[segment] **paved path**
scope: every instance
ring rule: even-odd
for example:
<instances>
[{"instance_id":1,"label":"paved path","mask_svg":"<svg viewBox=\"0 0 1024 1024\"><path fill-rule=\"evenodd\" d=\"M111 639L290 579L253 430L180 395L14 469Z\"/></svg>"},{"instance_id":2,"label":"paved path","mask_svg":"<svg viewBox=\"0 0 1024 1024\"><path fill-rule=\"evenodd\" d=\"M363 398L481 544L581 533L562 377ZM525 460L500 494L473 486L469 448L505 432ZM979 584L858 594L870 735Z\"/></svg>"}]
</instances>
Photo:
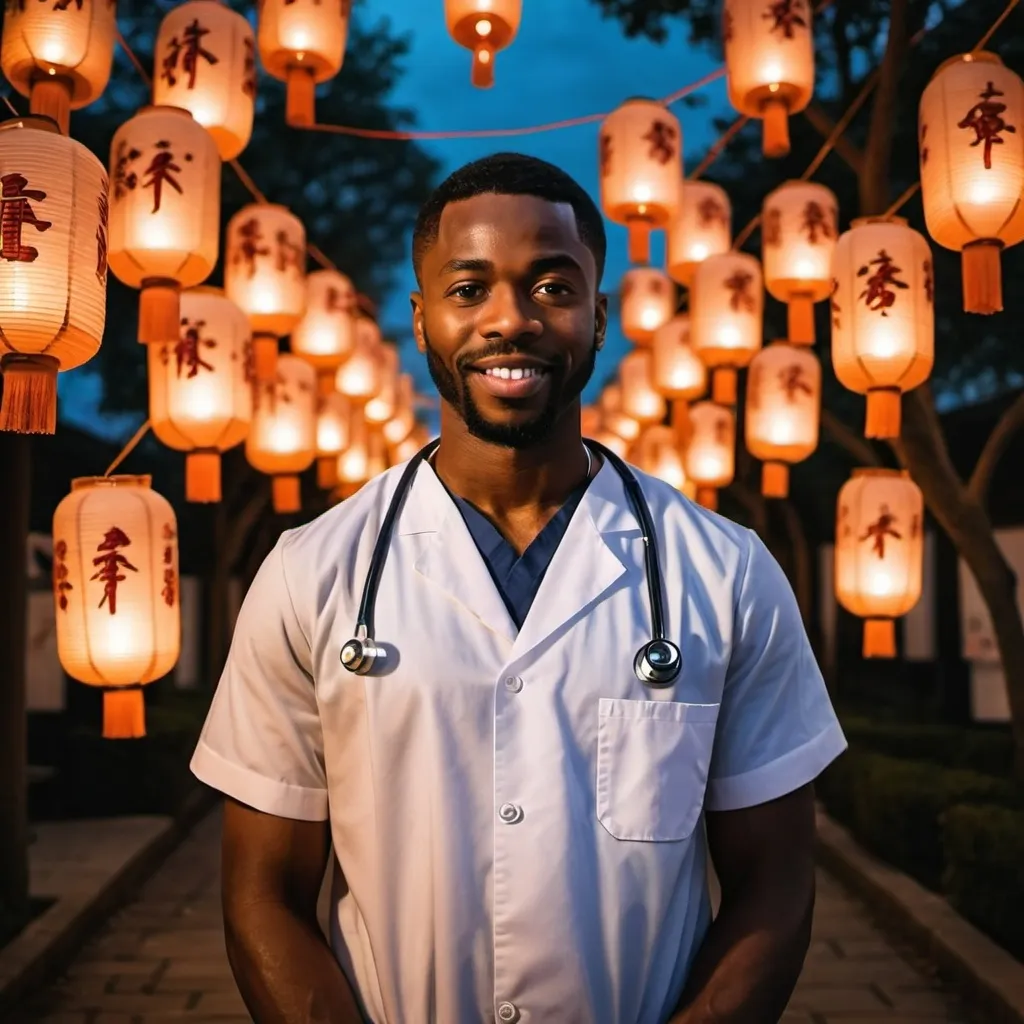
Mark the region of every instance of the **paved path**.
<instances>
[{"instance_id":1,"label":"paved path","mask_svg":"<svg viewBox=\"0 0 1024 1024\"><path fill-rule=\"evenodd\" d=\"M220 818L217 813L206 819L144 888L136 901L125 908L83 950L62 980L19 1012L12 1024L162 1024L174 1021L242 1023L250 1020L236 991L224 954L218 891ZM833 879L821 873L813 942L801 981L783 1021L787 1024L966 1024L967 1019L926 973L903 959Z\"/></svg>"}]
</instances>

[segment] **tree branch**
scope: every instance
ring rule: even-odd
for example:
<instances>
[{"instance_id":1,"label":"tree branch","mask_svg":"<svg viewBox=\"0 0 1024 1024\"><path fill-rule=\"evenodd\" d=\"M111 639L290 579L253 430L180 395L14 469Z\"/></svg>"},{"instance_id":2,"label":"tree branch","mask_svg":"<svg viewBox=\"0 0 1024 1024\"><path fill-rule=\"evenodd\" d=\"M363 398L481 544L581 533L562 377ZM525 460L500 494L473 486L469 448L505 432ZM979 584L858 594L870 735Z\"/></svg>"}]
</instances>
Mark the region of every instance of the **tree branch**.
<instances>
[{"instance_id":1,"label":"tree branch","mask_svg":"<svg viewBox=\"0 0 1024 1024\"><path fill-rule=\"evenodd\" d=\"M833 143L833 149L848 165L858 176L862 173L864 165L864 153L842 134ZM805 117L808 121L823 138L830 139L835 127L835 123L822 108L815 103L811 103L803 112Z\"/></svg>"},{"instance_id":2,"label":"tree branch","mask_svg":"<svg viewBox=\"0 0 1024 1024\"><path fill-rule=\"evenodd\" d=\"M854 462L860 465L880 467L884 464L873 444L867 439L859 435L844 423L828 409L821 408L821 426L830 439L850 454Z\"/></svg>"},{"instance_id":3,"label":"tree branch","mask_svg":"<svg viewBox=\"0 0 1024 1024\"><path fill-rule=\"evenodd\" d=\"M987 492L998 463L1015 435L1024 425L1024 390L1011 405L1005 410L986 441L970 479L968 489L970 496L984 508L987 503Z\"/></svg>"}]
</instances>

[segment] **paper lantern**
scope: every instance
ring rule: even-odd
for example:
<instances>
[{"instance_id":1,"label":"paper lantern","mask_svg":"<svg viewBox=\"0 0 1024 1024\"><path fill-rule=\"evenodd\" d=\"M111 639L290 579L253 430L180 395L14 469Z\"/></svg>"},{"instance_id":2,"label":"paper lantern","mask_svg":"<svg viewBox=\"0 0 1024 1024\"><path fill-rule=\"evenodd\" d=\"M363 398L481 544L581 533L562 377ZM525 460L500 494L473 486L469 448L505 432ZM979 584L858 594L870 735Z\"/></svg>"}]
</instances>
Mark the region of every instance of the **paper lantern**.
<instances>
[{"instance_id":1,"label":"paper lantern","mask_svg":"<svg viewBox=\"0 0 1024 1024\"><path fill-rule=\"evenodd\" d=\"M378 357L378 351L382 346L379 328L371 319L364 317L356 320L352 352L336 373L336 389L359 406L359 417L363 416L363 407L379 392L383 383L382 365Z\"/></svg>"},{"instance_id":2,"label":"paper lantern","mask_svg":"<svg viewBox=\"0 0 1024 1024\"><path fill-rule=\"evenodd\" d=\"M676 435L672 428L664 425L651 425L644 429L634 446L634 463L643 471L662 480L692 499L696 494L696 487L686 476L684 461L680 453Z\"/></svg>"},{"instance_id":3,"label":"paper lantern","mask_svg":"<svg viewBox=\"0 0 1024 1024\"><path fill-rule=\"evenodd\" d=\"M338 485L337 467L338 458L345 448L348 442L350 411L348 399L333 390L330 394L320 396L318 400L316 433L317 485L323 489L332 489Z\"/></svg>"},{"instance_id":4,"label":"paper lantern","mask_svg":"<svg viewBox=\"0 0 1024 1024\"><path fill-rule=\"evenodd\" d=\"M919 155L922 199L927 230L939 245L962 253L964 309L970 313L991 314L1003 309L1000 258L1001 250L1024 240L1024 81L995 54L983 51L954 57L942 64L922 94L919 111Z\"/></svg>"},{"instance_id":5,"label":"paper lantern","mask_svg":"<svg viewBox=\"0 0 1024 1024\"><path fill-rule=\"evenodd\" d=\"M393 447L398 444L408 436L416 426L414 381L409 373L399 375L396 390L396 400L393 415L381 428L387 443Z\"/></svg>"},{"instance_id":6,"label":"paper lantern","mask_svg":"<svg viewBox=\"0 0 1024 1024\"><path fill-rule=\"evenodd\" d=\"M290 347L292 353L300 356L320 370L335 371L347 358L352 348L356 314L356 291L350 279L337 271L326 269L312 272L307 277L307 291L305 312L291 332Z\"/></svg>"},{"instance_id":7,"label":"paper lantern","mask_svg":"<svg viewBox=\"0 0 1024 1024\"><path fill-rule=\"evenodd\" d=\"M494 60L496 53L510 45L516 36L521 18L522 0L444 0L447 28L454 41L473 52L471 83L478 88L490 88L494 82Z\"/></svg>"},{"instance_id":8,"label":"paper lantern","mask_svg":"<svg viewBox=\"0 0 1024 1024\"><path fill-rule=\"evenodd\" d=\"M116 33L115 0L51 0L13 0L7 3L4 15L0 63L4 76L21 95L30 97L30 113L53 118L63 135L69 134L69 111L87 106L103 93L111 73Z\"/></svg>"},{"instance_id":9,"label":"paper lantern","mask_svg":"<svg viewBox=\"0 0 1024 1024\"><path fill-rule=\"evenodd\" d=\"M619 377L621 392L622 412L639 424L658 422L664 418L667 408L664 398L652 387L652 354L646 350L635 350L628 353L620 362Z\"/></svg>"},{"instance_id":10,"label":"paper lantern","mask_svg":"<svg viewBox=\"0 0 1024 1024\"><path fill-rule=\"evenodd\" d=\"M71 369L87 362L100 348L105 323L107 215L107 176L101 164L85 146L58 133L53 123L38 116L7 120L0 127L0 265L3 269L0 291L0 331L4 354L0 360L4 381L0 418L0 430L28 433L55 433L58 371Z\"/></svg>"},{"instance_id":11,"label":"paper lantern","mask_svg":"<svg viewBox=\"0 0 1024 1024\"><path fill-rule=\"evenodd\" d=\"M691 436L685 452L684 465L687 476L696 485L696 501L712 510L717 509L717 491L733 482L735 468L735 413L731 408L708 401L694 403L689 409Z\"/></svg>"},{"instance_id":12,"label":"paper lantern","mask_svg":"<svg viewBox=\"0 0 1024 1024\"><path fill-rule=\"evenodd\" d=\"M610 383L603 388L599 398L599 406L602 416L602 421L604 429L614 434L627 443L636 439L640 432L640 424L624 412L622 401L622 386L617 383Z\"/></svg>"},{"instance_id":13,"label":"paper lantern","mask_svg":"<svg viewBox=\"0 0 1024 1024\"><path fill-rule=\"evenodd\" d=\"M748 373L745 412L745 439L748 450L756 458L763 461L762 492L766 497L785 498L789 490L789 465L802 461L812 454L818 443L821 396L821 367L813 351L805 347L777 341L763 349L752 360Z\"/></svg>"},{"instance_id":14,"label":"paper lantern","mask_svg":"<svg viewBox=\"0 0 1024 1024\"><path fill-rule=\"evenodd\" d=\"M316 455L317 432L316 419L317 400L315 371L308 363L290 353L278 356L276 379L271 382L257 381L254 388L254 403L252 424L246 439L246 458L255 469L272 477L272 497L275 513L297 513L301 508L300 474L312 465Z\"/></svg>"},{"instance_id":15,"label":"paper lantern","mask_svg":"<svg viewBox=\"0 0 1024 1024\"><path fill-rule=\"evenodd\" d=\"M620 294L621 302L621 322L623 334L636 344L649 345L657 329L669 321L675 313L678 303L675 284L667 275L658 270L650 268L636 268L626 272L622 281Z\"/></svg>"},{"instance_id":16,"label":"paper lantern","mask_svg":"<svg viewBox=\"0 0 1024 1024\"><path fill-rule=\"evenodd\" d=\"M667 234L667 269L670 277L688 288L692 283L697 266L710 256L728 253L731 247L731 203L725 190L719 186L708 182L687 180L682 183L681 197L677 213L669 226Z\"/></svg>"},{"instance_id":17,"label":"paper lantern","mask_svg":"<svg viewBox=\"0 0 1024 1024\"><path fill-rule=\"evenodd\" d=\"M315 86L334 77L342 67L346 46L352 0L262 0L258 7L257 41L262 64L269 75L286 83L286 120L289 125L308 126L315 122Z\"/></svg>"},{"instance_id":18,"label":"paper lantern","mask_svg":"<svg viewBox=\"0 0 1024 1024\"><path fill-rule=\"evenodd\" d=\"M903 470L866 468L855 470L851 479L841 488L838 498L834 575L837 599L845 609L864 620L863 651L864 657L894 657L896 653L894 618L907 614L915 606L921 595L923 566L923 524L924 506L922 492Z\"/></svg>"},{"instance_id":19,"label":"paper lantern","mask_svg":"<svg viewBox=\"0 0 1024 1024\"><path fill-rule=\"evenodd\" d=\"M388 467L388 449L379 425L368 425L367 434L367 473L368 479L373 479L386 471Z\"/></svg>"},{"instance_id":20,"label":"paper lantern","mask_svg":"<svg viewBox=\"0 0 1024 1024\"><path fill-rule=\"evenodd\" d=\"M178 108L147 106L119 127L112 140L110 166L110 223L108 258L111 271L126 285L141 290L138 337L142 343L177 342L179 324L179 289L203 284L217 263L219 248L221 161L211 135L186 111Z\"/></svg>"},{"instance_id":21,"label":"paper lantern","mask_svg":"<svg viewBox=\"0 0 1024 1024\"><path fill-rule=\"evenodd\" d=\"M186 451L185 482L186 500L193 502L217 502L221 500L221 453L243 442L248 432L252 414L251 334L246 316L219 289L203 287L182 292L180 337L177 342L148 345L149 416L153 432L162 443L175 450Z\"/></svg>"},{"instance_id":22,"label":"paper lantern","mask_svg":"<svg viewBox=\"0 0 1024 1024\"><path fill-rule=\"evenodd\" d=\"M728 95L732 105L740 114L763 120L763 153L769 157L784 157L790 150L788 116L806 108L813 94L815 71L811 0L726 0L723 6L723 36Z\"/></svg>"},{"instance_id":23,"label":"paper lantern","mask_svg":"<svg viewBox=\"0 0 1024 1024\"><path fill-rule=\"evenodd\" d=\"M813 344L815 340L814 304L828 298L831 288L831 266L838 233L838 205L834 194L826 187L811 182L793 181L784 184L769 194L763 203L761 228L763 269L766 288L773 297L788 304L788 340L794 344Z\"/></svg>"},{"instance_id":24,"label":"paper lantern","mask_svg":"<svg viewBox=\"0 0 1024 1024\"><path fill-rule=\"evenodd\" d=\"M178 659L181 640L176 516L169 502L151 489L151 477L119 475L74 479L69 494L58 504L53 517L53 579L58 657L63 668L74 680L103 689L103 736L109 739L145 736L144 700L141 687L170 673Z\"/></svg>"},{"instance_id":25,"label":"paper lantern","mask_svg":"<svg viewBox=\"0 0 1024 1024\"><path fill-rule=\"evenodd\" d=\"M247 19L218 0L188 0L168 12L162 20L156 41L154 56L153 104L184 108L210 133L223 160L233 159L243 151L251 137L256 91L255 43L253 31Z\"/></svg>"},{"instance_id":26,"label":"paper lantern","mask_svg":"<svg viewBox=\"0 0 1024 1024\"><path fill-rule=\"evenodd\" d=\"M347 447L339 457L337 465L338 477L341 485L363 485L369 478L368 427L365 420L362 407L358 403L350 402L349 438Z\"/></svg>"},{"instance_id":27,"label":"paper lantern","mask_svg":"<svg viewBox=\"0 0 1024 1024\"><path fill-rule=\"evenodd\" d=\"M599 137L599 164L601 201L605 214L613 221L627 226L629 233L629 262L643 264L649 262L649 236L652 229L666 227L677 214L682 188L682 131L680 122L661 102L645 98L629 99L603 121Z\"/></svg>"},{"instance_id":28,"label":"paper lantern","mask_svg":"<svg viewBox=\"0 0 1024 1024\"><path fill-rule=\"evenodd\" d=\"M400 364L397 350L393 344L381 342L375 346L379 375L379 386L376 392L367 402L364 408L364 417L371 426L383 426L391 419L397 408L397 389Z\"/></svg>"},{"instance_id":29,"label":"paper lantern","mask_svg":"<svg viewBox=\"0 0 1024 1024\"><path fill-rule=\"evenodd\" d=\"M900 429L901 393L912 390L928 378L934 361L934 276L931 251L925 239L901 218L857 218L838 241L833 262L833 295L831 301L833 367L837 378L846 388L867 396L866 437L898 438Z\"/></svg>"},{"instance_id":30,"label":"paper lantern","mask_svg":"<svg viewBox=\"0 0 1024 1024\"><path fill-rule=\"evenodd\" d=\"M244 207L231 218L226 228L225 294L248 315L252 330L256 379L265 382L273 381L278 355L278 339L290 333L304 315L307 300L306 239L303 223L283 205L255 202Z\"/></svg>"},{"instance_id":31,"label":"paper lantern","mask_svg":"<svg viewBox=\"0 0 1024 1024\"><path fill-rule=\"evenodd\" d=\"M715 371L713 379L713 399L720 404L735 405L737 400L737 369L747 366L762 344L764 298L760 263L753 257L739 251L710 257L697 267L690 298L691 344L705 364Z\"/></svg>"},{"instance_id":32,"label":"paper lantern","mask_svg":"<svg viewBox=\"0 0 1024 1024\"><path fill-rule=\"evenodd\" d=\"M430 440L430 435L422 424L416 423L414 428L404 439L393 446L391 450L391 460L393 465L397 465L409 460L419 452Z\"/></svg>"},{"instance_id":33,"label":"paper lantern","mask_svg":"<svg viewBox=\"0 0 1024 1024\"><path fill-rule=\"evenodd\" d=\"M691 329L689 315L679 314L658 329L654 336L652 350L652 385L664 397L676 400L691 401L701 397L707 390L707 372L705 364L690 344Z\"/></svg>"}]
</instances>

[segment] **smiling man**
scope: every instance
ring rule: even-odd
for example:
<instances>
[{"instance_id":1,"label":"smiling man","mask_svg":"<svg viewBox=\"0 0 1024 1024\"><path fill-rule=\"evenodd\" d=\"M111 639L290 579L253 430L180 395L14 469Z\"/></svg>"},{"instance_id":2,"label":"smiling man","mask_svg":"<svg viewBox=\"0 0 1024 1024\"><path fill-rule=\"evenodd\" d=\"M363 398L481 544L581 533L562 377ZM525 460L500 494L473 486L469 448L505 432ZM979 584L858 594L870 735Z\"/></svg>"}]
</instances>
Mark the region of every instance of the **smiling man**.
<instances>
[{"instance_id":1,"label":"smiling man","mask_svg":"<svg viewBox=\"0 0 1024 1024\"><path fill-rule=\"evenodd\" d=\"M464 1024L522 1021L537 1024L767 1024L779 1020L807 949L814 894L812 780L845 746L787 581L755 534L689 502L665 483L633 470L581 436L580 399L604 339L607 305L599 290L605 255L604 223L590 196L560 170L534 158L504 153L467 165L440 185L421 213L414 239L413 329L442 399L440 441L315 521L283 535L252 584L240 614L230 655L192 765L198 777L226 794L223 891L227 946L236 979L254 1020ZM316 926L317 896L331 846L334 850L329 942ZM707 881L709 851L722 887L721 911L712 923Z\"/></svg>"}]
</instances>

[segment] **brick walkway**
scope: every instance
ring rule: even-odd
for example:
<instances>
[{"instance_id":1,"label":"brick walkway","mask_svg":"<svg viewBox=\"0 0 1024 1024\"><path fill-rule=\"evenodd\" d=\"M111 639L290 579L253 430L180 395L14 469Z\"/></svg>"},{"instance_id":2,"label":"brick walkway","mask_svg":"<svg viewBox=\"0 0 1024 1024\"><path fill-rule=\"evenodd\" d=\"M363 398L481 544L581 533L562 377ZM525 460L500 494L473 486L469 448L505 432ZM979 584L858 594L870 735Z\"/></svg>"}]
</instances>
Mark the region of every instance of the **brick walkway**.
<instances>
[{"instance_id":1,"label":"brick walkway","mask_svg":"<svg viewBox=\"0 0 1024 1024\"><path fill-rule=\"evenodd\" d=\"M78 956L65 978L21 1010L13 1024L159 1024L174 1021L240 1023L250 1021L230 976L223 945L218 890L220 821L216 814L205 820L144 889ZM800 984L783 1024L966 1024L967 1019L931 978L901 957L836 882L820 874L814 939Z\"/></svg>"}]
</instances>

